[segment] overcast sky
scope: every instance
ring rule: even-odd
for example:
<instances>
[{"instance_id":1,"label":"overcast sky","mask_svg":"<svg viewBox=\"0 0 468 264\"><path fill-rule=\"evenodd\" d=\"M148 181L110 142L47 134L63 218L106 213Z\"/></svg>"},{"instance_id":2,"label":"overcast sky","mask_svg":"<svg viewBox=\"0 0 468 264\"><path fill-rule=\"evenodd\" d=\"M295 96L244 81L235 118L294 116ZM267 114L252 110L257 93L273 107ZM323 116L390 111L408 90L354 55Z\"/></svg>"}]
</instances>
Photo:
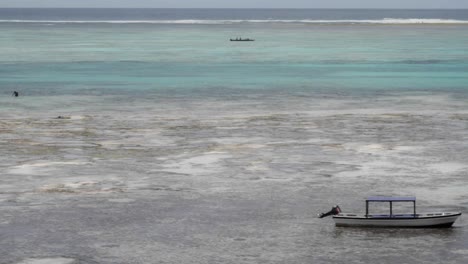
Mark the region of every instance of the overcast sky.
<instances>
[{"instance_id":1,"label":"overcast sky","mask_svg":"<svg viewBox=\"0 0 468 264\"><path fill-rule=\"evenodd\" d=\"M468 0L0 0L0 7L110 7L133 7L176 8L278 8L468 8Z\"/></svg>"}]
</instances>

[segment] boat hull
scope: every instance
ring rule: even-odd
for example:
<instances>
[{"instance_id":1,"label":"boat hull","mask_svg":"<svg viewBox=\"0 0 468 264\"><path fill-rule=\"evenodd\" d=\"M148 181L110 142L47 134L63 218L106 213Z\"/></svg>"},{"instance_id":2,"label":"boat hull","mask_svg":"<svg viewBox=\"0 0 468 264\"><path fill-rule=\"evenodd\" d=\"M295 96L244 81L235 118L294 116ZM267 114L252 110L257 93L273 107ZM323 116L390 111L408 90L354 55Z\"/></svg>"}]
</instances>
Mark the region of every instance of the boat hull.
<instances>
[{"instance_id":1,"label":"boat hull","mask_svg":"<svg viewBox=\"0 0 468 264\"><path fill-rule=\"evenodd\" d=\"M256 41L253 39L230 39L230 41L234 41L243 42L248 41L246 42L251 41Z\"/></svg>"},{"instance_id":2,"label":"boat hull","mask_svg":"<svg viewBox=\"0 0 468 264\"><path fill-rule=\"evenodd\" d=\"M349 214L341 214L333 216L336 226L372 227L394 227L417 228L446 228L451 227L456 220L462 213L440 213L438 214L432 214L418 215L415 217L411 215L403 216L385 216L381 215L368 217Z\"/></svg>"}]
</instances>

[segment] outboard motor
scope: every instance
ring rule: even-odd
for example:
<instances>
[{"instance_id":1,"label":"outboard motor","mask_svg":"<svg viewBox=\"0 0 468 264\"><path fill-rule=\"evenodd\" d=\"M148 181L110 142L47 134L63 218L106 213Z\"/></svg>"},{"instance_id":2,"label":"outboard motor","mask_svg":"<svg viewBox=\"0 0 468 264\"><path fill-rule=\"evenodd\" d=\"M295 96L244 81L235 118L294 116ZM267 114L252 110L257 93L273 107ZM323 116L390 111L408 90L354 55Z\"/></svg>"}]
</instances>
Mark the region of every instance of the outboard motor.
<instances>
[{"instance_id":1,"label":"outboard motor","mask_svg":"<svg viewBox=\"0 0 468 264\"><path fill-rule=\"evenodd\" d=\"M332 215L336 215L340 213L341 211L340 207L337 205L333 206L332 208L329 212L323 213L318 214L319 219L320 218L322 218Z\"/></svg>"}]
</instances>

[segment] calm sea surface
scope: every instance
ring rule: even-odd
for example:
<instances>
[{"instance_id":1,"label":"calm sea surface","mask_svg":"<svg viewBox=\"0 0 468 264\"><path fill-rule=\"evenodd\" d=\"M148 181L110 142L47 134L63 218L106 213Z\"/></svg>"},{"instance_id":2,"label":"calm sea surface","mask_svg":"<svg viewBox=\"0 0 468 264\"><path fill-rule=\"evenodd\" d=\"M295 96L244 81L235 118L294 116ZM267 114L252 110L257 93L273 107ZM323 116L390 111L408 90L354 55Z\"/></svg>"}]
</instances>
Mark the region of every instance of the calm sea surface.
<instances>
[{"instance_id":1,"label":"calm sea surface","mask_svg":"<svg viewBox=\"0 0 468 264\"><path fill-rule=\"evenodd\" d=\"M467 211L468 127L468 10L186 9L0 9L0 263L72 263L259 263L465 263L468 258L468 233L464 215L449 230L336 228L331 219L317 219L315 215L338 203L344 212L364 212L364 197L375 195L416 195L420 211ZM256 39L252 42L230 42L237 37Z\"/></svg>"}]
</instances>

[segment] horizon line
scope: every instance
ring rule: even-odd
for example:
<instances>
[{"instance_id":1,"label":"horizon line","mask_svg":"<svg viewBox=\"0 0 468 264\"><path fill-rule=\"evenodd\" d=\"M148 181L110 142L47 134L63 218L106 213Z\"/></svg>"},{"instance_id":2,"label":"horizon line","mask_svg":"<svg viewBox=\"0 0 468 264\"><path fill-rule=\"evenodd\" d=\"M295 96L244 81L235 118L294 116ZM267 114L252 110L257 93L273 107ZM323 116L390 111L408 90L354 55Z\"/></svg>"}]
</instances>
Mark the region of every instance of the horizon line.
<instances>
[{"instance_id":1,"label":"horizon line","mask_svg":"<svg viewBox=\"0 0 468 264\"><path fill-rule=\"evenodd\" d=\"M246 9L290 9L294 10L303 9L331 10L468 10L468 7L456 8L457 7L443 8L377 8L365 7L361 8L355 7L346 7L342 8L334 7L143 7L145 6L139 7L1 7L0 5L0 9L237 9L241 10Z\"/></svg>"}]
</instances>

